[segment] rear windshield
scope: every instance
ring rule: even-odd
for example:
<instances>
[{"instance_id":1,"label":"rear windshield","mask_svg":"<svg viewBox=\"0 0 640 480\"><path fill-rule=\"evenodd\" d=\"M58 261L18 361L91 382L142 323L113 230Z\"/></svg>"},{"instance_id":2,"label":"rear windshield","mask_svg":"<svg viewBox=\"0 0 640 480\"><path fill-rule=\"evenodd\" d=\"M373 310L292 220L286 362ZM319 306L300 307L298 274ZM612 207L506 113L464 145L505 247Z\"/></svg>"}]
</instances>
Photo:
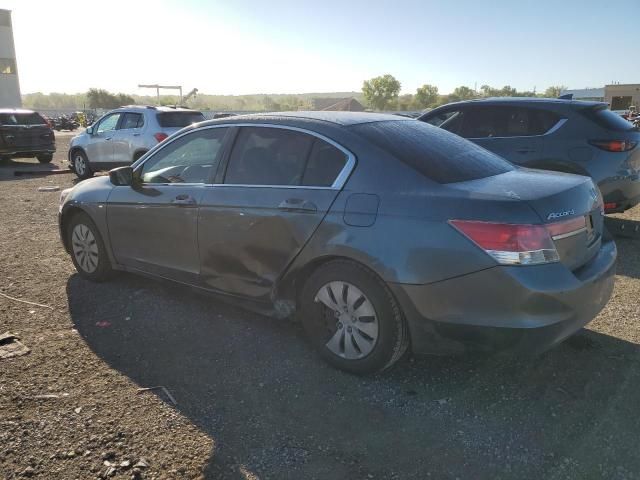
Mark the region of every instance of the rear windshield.
<instances>
[{"instance_id":1,"label":"rear windshield","mask_svg":"<svg viewBox=\"0 0 640 480\"><path fill-rule=\"evenodd\" d=\"M443 184L473 180L497 175L513 170L515 166L500 157L458 136L420 121L386 121L355 125L352 129L376 145L390 153L400 160L414 168L433 181Z\"/></svg>"},{"instance_id":2,"label":"rear windshield","mask_svg":"<svg viewBox=\"0 0 640 480\"><path fill-rule=\"evenodd\" d=\"M204 115L200 112L180 112L165 112L157 113L158 122L161 127L170 128L180 128L185 127L194 123L197 123L205 120Z\"/></svg>"},{"instance_id":3,"label":"rear windshield","mask_svg":"<svg viewBox=\"0 0 640 480\"><path fill-rule=\"evenodd\" d=\"M39 114L34 112L35 113L0 113L0 125L8 126L9 125L46 125L46 121Z\"/></svg>"},{"instance_id":4,"label":"rear windshield","mask_svg":"<svg viewBox=\"0 0 640 480\"><path fill-rule=\"evenodd\" d=\"M581 111L582 114L599 125L600 126L609 130L618 131L630 131L635 129L634 125L623 118L619 115L613 112L604 106L600 106L598 107L586 109Z\"/></svg>"}]
</instances>

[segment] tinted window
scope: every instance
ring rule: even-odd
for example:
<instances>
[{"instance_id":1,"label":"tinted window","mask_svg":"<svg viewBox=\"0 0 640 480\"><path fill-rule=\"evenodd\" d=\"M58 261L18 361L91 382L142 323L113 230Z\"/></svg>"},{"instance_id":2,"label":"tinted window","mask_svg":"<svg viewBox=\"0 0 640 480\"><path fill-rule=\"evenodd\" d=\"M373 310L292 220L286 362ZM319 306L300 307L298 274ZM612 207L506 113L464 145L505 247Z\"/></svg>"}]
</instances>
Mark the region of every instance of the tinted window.
<instances>
[{"instance_id":1,"label":"tinted window","mask_svg":"<svg viewBox=\"0 0 640 480\"><path fill-rule=\"evenodd\" d=\"M175 112L163 112L157 113L157 119L160 126L167 128L182 128L192 124L206 120L203 114L199 112L189 112L177 111Z\"/></svg>"},{"instance_id":2,"label":"tinted window","mask_svg":"<svg viewBox=\"0 0 640 480\"><path fill-rule=\"evenodd\" d=\"M312 136L291 130L259 127L246 127L241 129L229 161L224 183L231 184L264 185L300 185L305 168L314 140Z\"/></svg>"},{"instance_id":3,"label":"tinted window","mask_svg":"<svg viewBox=\"0 0 640 480\"><path fill-rule=\"evenodd\" d=\"M112 114L104 118L100 123L97 129L97 133L101 133L109 131L115 130L119 119L121 115L120 113L115 113L117 114Z\"/></svg>"},{"instance_id":4,"label":"tinted window","mask_svg":"<svg viewBox=\"0 0 640 480\"><path fill-rule=\"evenodd\" d=\"M46 120L37 113L0 113L0 125L46 125Z\"/></svg>"},{"instance_id":5,"label":"tinted window","mask_svg":"<svg viewBox=\"0 0 640 480\"><path fill-rule=\"evenodd\" d=\"M350 128L372 143L385 150L427 177L439 183L449 183L465 181L497 175L515 169L510 163L498 156L458 136L420 121L385 121L357 125Z\"/></svg>"},{"instance_id":6,"label":"tinted window","mask_svg":"<svg viewBox=\"0 0 640 480\"><path fill-rule=\"evenodd\" d=\"M130 129L139 128L143 126L144 122L144 118L142 114L136 113L125 113L121 124L120 129Z\"/></svg>"},{"instance_id":7,"label":"tinted window","mask_svg":"<svg viewBox=\"0 0 640 480\"><path fill-rule=\"evenodd\" d=\"M454 117L459 116L460 112L459 110L450 110L442 112L436 113L424 120L427 123L434 126L444 128L444 125L454 118Z\"/></svg>"},{"instance_id":8,"label":"tinted window","mask_svg":"<svg viewBox=\"0 0 640 480\"><path fill-rule=\"evenodd\" d=\"M313 146L302 181L302 185L309 186L323 186L328 187L332 185L341 171L342 171L347 161L347 156L342 151L322 140L315 139Z\"/></svg>"},{"instance_id":9,"label":"tinted window","mask_svg":"<svg viewBox=\"0 0 640 480\"><path fill-rule=\"evenodd\" d=\"M147 160L142 167L141 176L143 183L206 183L217 169L220 159L226 128L211 128L197 131L183 136L170 143Z\"/></svg>"},{"instance_id":10,"label":"tinted window","mask_svg":"<svg viewBox=\"0 0 640 480\"><path fill-rule=\"evenodd\" d=\"M634 125L629 122L617 114L608 109L604 106L598 106L598 107L586 109L581 109L580 112L585 116L596 123L600 126L609 130L618 131L629 131L635 129Z\"/></svg>"},{"instance_id":11,"label":"tinted window","mask_svg":"<svg viewBox=\"0 0 640 480\"><path fill-rule=\"evenodd\" d=\"M523 107L495 106L488 106L484 107L474 107L465 109L463 115L461 135L468 138L505 137L542 135L555 125L559 119L557 115L548 111Z\"/></svg>"}]
</instances>

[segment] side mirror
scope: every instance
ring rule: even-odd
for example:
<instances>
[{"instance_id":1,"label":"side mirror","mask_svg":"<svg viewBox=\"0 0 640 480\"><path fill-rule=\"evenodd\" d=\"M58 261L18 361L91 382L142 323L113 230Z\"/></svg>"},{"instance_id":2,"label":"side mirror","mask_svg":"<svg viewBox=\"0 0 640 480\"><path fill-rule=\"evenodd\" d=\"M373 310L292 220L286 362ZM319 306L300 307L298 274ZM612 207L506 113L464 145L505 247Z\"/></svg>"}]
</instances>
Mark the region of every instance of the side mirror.
<instances>
[{"instance_id":1,"label":"side mirror","mask_svg":"<svg viewBox=\"0 0 640 480\"><path fill-rule=\"evenodd\" d=\"M93 135L94 131L93 126L89 126L88 128L87 126L86 132L87 134L92 135Z\"/></svg>"},{"instance_id":2,"label":"side mirror","mask_svg":"<svg viewBox=\"0 0 640 480\"><path fill-rule=\"evenodd\" d=\"M134 179L133 172L133 168L130 166L124 166L113 169L109 171L109 177L112 184L116 186L129 186L133 185Z\"/></svg>"}]
</instances>

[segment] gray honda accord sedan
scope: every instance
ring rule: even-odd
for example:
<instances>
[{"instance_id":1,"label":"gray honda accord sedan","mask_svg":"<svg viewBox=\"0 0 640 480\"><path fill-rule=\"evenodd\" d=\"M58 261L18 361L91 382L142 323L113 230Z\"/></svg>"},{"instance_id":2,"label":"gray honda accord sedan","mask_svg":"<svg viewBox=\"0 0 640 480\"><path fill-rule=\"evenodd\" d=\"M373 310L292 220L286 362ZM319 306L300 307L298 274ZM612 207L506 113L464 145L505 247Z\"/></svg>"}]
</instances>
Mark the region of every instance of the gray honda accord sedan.
<instances>
[{"instance_id":1,"label":"gray honda accord sedan","mask_svg":"<svg viewBox=\"0 0 640 480\"><path fill-rule=\"evenodd\" d=\"M81 277L102 282L120 269L184 283L272 315L300 319L311 342L330 364L353 373L372 373L389 367L409 352L446 354L469 350L539 352L563 340L589 322L607 303L613 288L617 247L603 229L603 199L589 177L519 168L461 137L412 119L380 114L337 112L296 112L242 116L204 122L184 129L158 145L131 166L111 170L110 175L87 180L62 193L59 220L62 241Z\"/></svg>"}]
</instances>

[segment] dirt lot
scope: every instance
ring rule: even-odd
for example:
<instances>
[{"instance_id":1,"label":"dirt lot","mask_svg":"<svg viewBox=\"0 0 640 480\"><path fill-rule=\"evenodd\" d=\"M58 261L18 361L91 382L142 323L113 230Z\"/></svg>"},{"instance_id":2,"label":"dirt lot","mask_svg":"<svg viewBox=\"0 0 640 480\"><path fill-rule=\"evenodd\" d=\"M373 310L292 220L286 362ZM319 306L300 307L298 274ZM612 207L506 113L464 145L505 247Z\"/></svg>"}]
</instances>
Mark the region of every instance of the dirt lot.
<instances>
[{"instance_id":1,"label":"dirt lot","mask_svg":"<svg viewBox=\"0 0 640 480\"><path fill-rule=\"evenodd\" d=\"M265 318L195 294L183 288L125 274L102 286L81 280L59 242L56 219L59 192L37 192L38 186L72 186L75 177L70 174L36 177L13 177L13 170L34 167L0 166L0 249L0 293L52 306L52 310L0 298L0 333L12 331L32 350L29 355L0 361L0 478L87 479L112 474L111 478L334 479L469 479L534 478L625 479L640 478L640 415L640 240L620 238L617 284L612 300L589 328L539 358L514 362L496 358L413 358L386 374L371 378L358 378L330 369L311 351L297 325ZM59 135L55 164L62 164L70 136ZM640 223L640 207L624 216L632 226ZM138 392L139 387L165 386L176 403L162 391Z\"/></svg>"}]
</instances>

